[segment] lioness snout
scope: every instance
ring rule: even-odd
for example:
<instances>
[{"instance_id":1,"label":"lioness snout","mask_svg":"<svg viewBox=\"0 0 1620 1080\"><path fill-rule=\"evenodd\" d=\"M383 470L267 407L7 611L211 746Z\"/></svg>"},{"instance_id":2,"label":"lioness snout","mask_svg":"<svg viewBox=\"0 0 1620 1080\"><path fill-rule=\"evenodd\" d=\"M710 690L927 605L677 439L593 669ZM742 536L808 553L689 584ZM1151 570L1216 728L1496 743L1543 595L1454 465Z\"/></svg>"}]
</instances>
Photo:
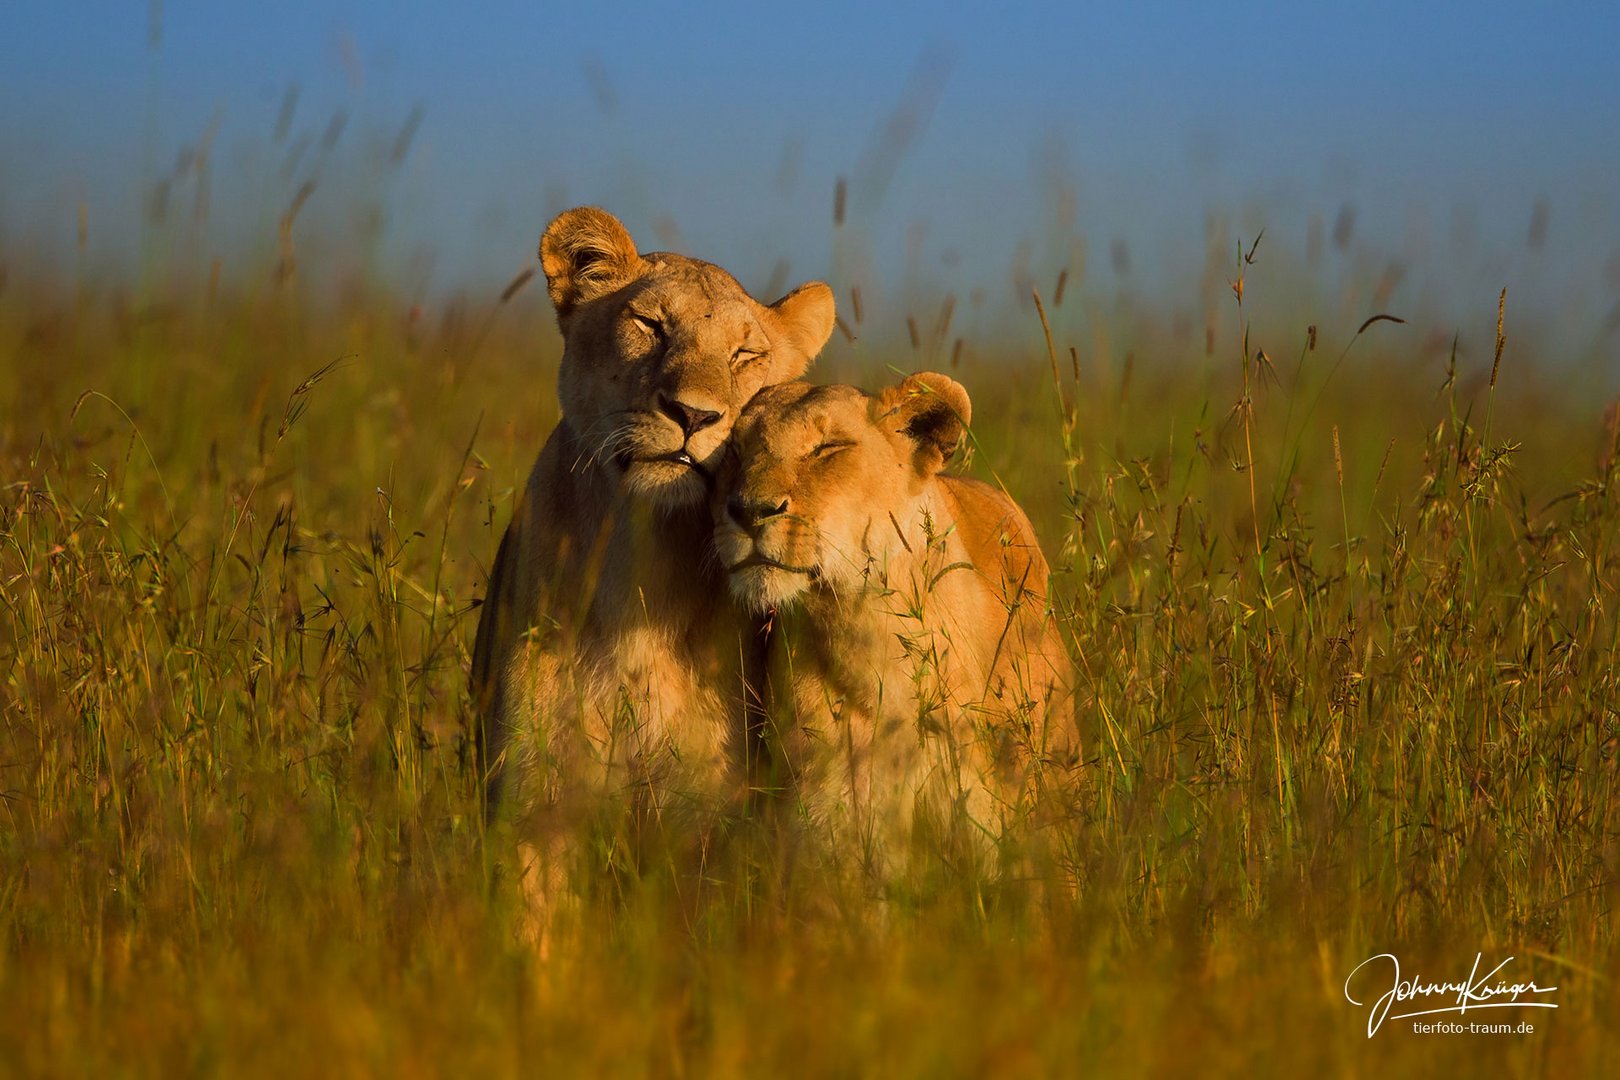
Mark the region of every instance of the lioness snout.
<instances>
[{"instance_id":1,"label":"lioness snout","mask_svg":"<svg viewBox=\"0 0 1620 1080\"><path fill-rule=\"evenodd\" d=\"M745 529L752 530L765 521L786 514L790 502L784 497L779 500L763 499L749 499L740 494L734 494L727 500L727 509L729 514L738 525Z\"/></svg>"},{"instance_id":2,"label":"lioness snout","mask_svg":"<svg viewBox=\"0 0 1620 1080\"><path fill-rule=\"evenodd\" d=\"M680 426L685 435L689 437L697 432L714 424L722 418L723 412L702 408L661 393L657 397L657 403L660 410Z\"/></svg>"}]
</instances>

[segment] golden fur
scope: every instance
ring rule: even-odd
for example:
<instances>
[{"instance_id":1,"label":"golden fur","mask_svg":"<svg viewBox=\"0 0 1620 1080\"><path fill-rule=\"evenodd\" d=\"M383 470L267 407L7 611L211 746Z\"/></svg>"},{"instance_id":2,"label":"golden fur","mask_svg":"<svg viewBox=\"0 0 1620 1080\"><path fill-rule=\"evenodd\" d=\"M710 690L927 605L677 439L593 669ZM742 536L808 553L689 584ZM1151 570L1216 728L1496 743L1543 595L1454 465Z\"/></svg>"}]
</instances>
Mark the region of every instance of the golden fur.
<instances>
[{"instance_id":1,"label":"golden fur","mask_svg":"<svg viewBox=\"0 0 1620 1080\"><path fill-rule=\"evenodd\" d=\"M1070 753L1072 724L1060 720L1071 675L1070 663L1046 604L1048 568L1027 517L1005 493L978 480L941 474L969 419L970 402L962 386L942 375L922 372L874 397L852 387L791 383L766 389L747 407L732 436L735 451L715 498L716 548L740 605L773 617L765 739L777 775L814 822L846 840L870 838L879 864L910 831L917 807L929 808L930 820L993 837L1003 805L1016 799L1034 761Z\"/></svg>"},{"instance_id":2,"label":"golden fur","mask_svg":"<svg viewBox=\"0 0 1620 1080\"><path fill-rule=\"evenodd\" d=\"M826 285L810 282L769 307L753 300L724 269L668 252L641 254L618 219L596 208L578 208L558 216L541 237L540 258L565 344L558 382L562 417L541 451L498 550L476 636L471 679L491 805L510 804L520 813L574 808L572 801L634 788L658 811L682 802L709 809L724 805L741 787L742 649L750 639L747 622L729 601L711 551L710 487L739 411L760 388L801 375L825 342L834 324L834 298Z\"/></svg>"}]
</instances>

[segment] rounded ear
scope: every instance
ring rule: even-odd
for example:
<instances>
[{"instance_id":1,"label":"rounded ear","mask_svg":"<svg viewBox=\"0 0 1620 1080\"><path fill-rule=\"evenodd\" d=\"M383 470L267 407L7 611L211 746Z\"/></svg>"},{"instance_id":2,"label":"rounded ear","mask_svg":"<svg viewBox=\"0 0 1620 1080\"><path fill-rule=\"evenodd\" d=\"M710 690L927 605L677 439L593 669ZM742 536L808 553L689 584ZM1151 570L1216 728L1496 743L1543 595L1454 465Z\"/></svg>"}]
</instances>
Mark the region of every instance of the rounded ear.
<instances>
[{"instance_id":1,"label":"rounded ear","mask_svg":"<svg viewBox=\"0 0 1620 1080\"><path fill-rule=\"evenodd\" d=\"M835 325L836 305L832 289L821 281L812 281L799 286L768 308L776 316L780 329L780 337L785 338L788 349L773 349L772 382L785 382L796 378L804 373L830 337Z\"/></svg>"},{"instance_id":2,"label":"rounded ear","mask_svg":"<svg viewBox=\"0 0 1620 1080\"><path fill-rule=\"evenodd\" d=\"M971 419L971 402L964 388L948 376L933 372L922 372L907 376L899 385L885 389L879 396L876 407L877 416L885 425L911 441L915 448L914 464L919 474L929 476L941 470L957 448Z\"/></svg>"},{"instance_id":3,"label":"rounded ear","mask_svg":"<svg viewBox=\"0 0 1620 1080\"><path fill-rule=\"evenodd\" d=\"M560 214L546 229L540 241L541 266L560 322L564 321L577 305L613 290L630 277L641 263L634 241L617 218L603 210L593 207L579 207Z\"/></svg>"}]
</instances>

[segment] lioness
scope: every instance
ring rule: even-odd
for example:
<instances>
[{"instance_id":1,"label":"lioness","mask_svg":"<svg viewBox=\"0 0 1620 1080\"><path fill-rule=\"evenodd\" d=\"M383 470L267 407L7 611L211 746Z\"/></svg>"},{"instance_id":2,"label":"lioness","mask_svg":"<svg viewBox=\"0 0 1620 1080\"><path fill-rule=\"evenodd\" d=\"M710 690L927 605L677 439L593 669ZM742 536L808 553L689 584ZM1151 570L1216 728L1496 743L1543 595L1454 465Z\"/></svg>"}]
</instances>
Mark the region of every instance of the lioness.
<instances>
[{"instance_id":1,"label":"lioness","mask_svg":"<svg viewBox=\"0 0 1620 1080\"><path fill-rule=\"evenodd\" d=\"M962 386L944 375L921 372L874 397L852 387L789 383L762 391L743 413L733 434L733 454L715 499L716 547L737 600L748 610L773 614L766 738L783 782L813 822L861 845L867 868L881 873L921 807L958 837L965 830L981 853L1006 800L1014 800L1035 759L1069 753L1071 724L1055 718L1070 677L1070 662L1046 605L1048 568L1027 517L1007 495L982 481L942 474L970 418L970 401Z\"/></svg>"},{"instance_id":2,"label":"lioness","mask_svg":"<svg viewBox=\"0 0 1620 1080\"><path fill-rule=\"evenodd\" d=\"M540 261L564 341L558 388L562 416L540 453L498 549L477 631L470 673L490 805L511 804L519 814L590 804L592 798L633 788L656 815L684 800L711 809L735 795L741 784L743 619L725 596L723 573L713 559L709 492L738 412L760 388L800 376L823 346L834 327L834 299L826 284L811 281L768 307L756 301L724 269L669 252L641 254L617 218L588 206L561 213L540 238Z\"/></svg>"}]
</instances>

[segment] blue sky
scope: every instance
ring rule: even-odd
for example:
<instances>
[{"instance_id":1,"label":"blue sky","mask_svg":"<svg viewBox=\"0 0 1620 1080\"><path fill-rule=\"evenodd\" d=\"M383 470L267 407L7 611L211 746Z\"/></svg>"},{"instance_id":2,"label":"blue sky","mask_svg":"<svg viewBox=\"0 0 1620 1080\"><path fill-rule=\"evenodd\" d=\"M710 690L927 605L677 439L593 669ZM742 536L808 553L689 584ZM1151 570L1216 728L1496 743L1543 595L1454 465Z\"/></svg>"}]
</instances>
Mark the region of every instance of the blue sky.
<instances>
[{"instance_id":1,"label":"blue sky","mask_svg":"<svg viewBox=\"0 0 1620 1080\"><path fill-rule=\"evenodd\" d=\"M489 4L470 6L367 2L258 5L167 1L157 18L141 3L7 4L0 27L0 234L10 246L72 257L79 205L87 207L94 265L126 264L140 245L141 195L213 126L207 226L193 228L188 250L243 261L272 240L274 221L303 180L315 180L306 227L413 288L486 287L526 264L547 215L566 203L597 202L619 213L646 247L672 242L731 267L760 288L783 259L791 276L918 278L1002 295L1009 266L1023 259L1041 281L1086 250L1092 276L1132 274L1139 285L1185 290L1196 277L1211 211L1236 238L1265 225L1269 241L1302 252L1308 232L1351 204L1365 257L1432 261L1437 303L1472 297L1517 272L1536 200L1546 201L1548 230L1527 295L1555 305L1572 289L1599 315L1618 290L1609 267L1620 254L1620 7L1608 5L1378 4L1339 5L1075 4L995 10L985 4ZM885 159L880 138L910 88L921 107L906 151ZM401 127L419 105L423 120L404 163L385 164ZM836 178L850 177L850 222L840 237L830 226ZM340 109L347 119L337 146L323 156L319 140ZM284 140L273 136L291 87L298 96ZM173 214L195 213L195 193L175 188ZM1072 229L1054 236L1055 208L1072 208ZM1117 242L1130 253L1124 269L1107 256Z\"/></svg>"}]
</instances>

